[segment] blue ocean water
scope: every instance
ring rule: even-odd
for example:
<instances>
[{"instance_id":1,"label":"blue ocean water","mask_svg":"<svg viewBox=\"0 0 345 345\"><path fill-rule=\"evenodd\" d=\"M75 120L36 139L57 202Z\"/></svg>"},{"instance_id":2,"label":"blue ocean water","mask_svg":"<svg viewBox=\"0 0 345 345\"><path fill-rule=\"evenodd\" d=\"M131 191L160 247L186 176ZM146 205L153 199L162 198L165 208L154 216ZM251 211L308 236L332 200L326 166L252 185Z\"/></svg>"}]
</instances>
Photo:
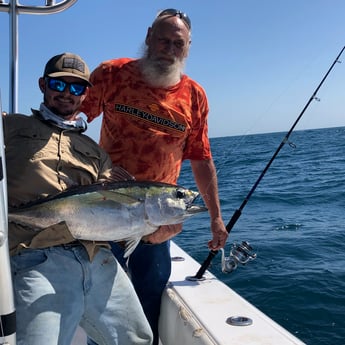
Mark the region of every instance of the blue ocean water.
<instances>
[{"instance_id":1,"label":"blue ocean water","mask_svg":"<svg viewBox=\"0 0 345 345\"><path fill-rule=\"evenodd\" d=\"M227 255L233 242L248 241L257 253L256 259L228 274L221 273L220 253L213 259L210 269L218 278L274 320L307 344L318 345L345 345L345 223L344 219L345 201L345 127L324 129L293 131L288 142L283 147L243 209L241 216L233 228L228 240ZM225 137L211 139L212 150L218 173L219 191L224 221L228 222L235 211L242 203L287 133L270 133L265 134ZM176 237L175 241L199 262L203 262L209 254L206 244L210 237L208 214L204 214L189 220L185 223L183 232ZM178 183L188 187L195 187L189 165L185 163Z\"/></svg>"}]
</instances>

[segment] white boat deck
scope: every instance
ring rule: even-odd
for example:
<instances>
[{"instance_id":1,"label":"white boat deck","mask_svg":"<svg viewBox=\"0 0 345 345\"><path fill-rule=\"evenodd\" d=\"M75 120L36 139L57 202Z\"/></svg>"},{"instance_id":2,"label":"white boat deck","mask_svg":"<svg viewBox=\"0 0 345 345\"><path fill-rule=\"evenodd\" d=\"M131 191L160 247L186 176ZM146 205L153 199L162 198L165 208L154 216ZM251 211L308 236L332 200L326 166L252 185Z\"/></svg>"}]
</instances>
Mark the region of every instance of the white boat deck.
<instances>
[{"instance_id":1,"label":"white boat deck","mask_svg":"<svg viewBox=\"0 0 345 345\"><path fill-rule=\"evenodd\" d=\"M171 242L171 254L172 258L176 257L183 258L183 261L173 261L169 285L163 295L160 323L160 329L161 341L163 345L302 345L305 344L267 316L219 280L207 270L205 274L205 281L193 281L185 280L186 276L193 276L201 266L176 244ZM86 345L85 333L79 328L71 345ZM231 317L238 317L242 320L250 319L252 324L239 326L228 324L227 320Z\"/></svg>"},{"instance_id":2,"label":"white boat deck","mask_svg":"<svg viewBox=\"0 0 345 345\"><path fill-rule=\"evenodd\" d=\"M186 281L186 276L195 275L201 265L174 243L172 243L172 256L183 257L185 261L173 261L173 268L170 280L170 285L164 294L162 302L162 310L160 324L162 343L166 345L216 344L223 345L260 345L282 345L305 344L260 311L206 270L204 281ZM227 323L227 318L233 317L250 318L253 324L245 326L235 326Z\"/></svg>"}]
</instances>

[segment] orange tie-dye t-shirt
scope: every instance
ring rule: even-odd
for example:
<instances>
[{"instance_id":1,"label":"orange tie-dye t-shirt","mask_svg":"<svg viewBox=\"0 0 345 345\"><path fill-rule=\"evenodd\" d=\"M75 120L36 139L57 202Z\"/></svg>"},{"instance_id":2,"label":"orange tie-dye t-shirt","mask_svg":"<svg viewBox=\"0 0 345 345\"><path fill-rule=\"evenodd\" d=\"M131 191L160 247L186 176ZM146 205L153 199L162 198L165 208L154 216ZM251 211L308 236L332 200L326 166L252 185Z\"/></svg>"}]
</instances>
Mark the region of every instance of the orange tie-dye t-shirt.
<instances>
[{"instance_id":1,"label":"orange tie-dye t-shirt","mask_svg":"<svg viewBox=\"0 0 345 345\"><path fill-rule=\"evenodd\" d=\"M87 97L80 108L87 115L89 123L96 117L103 113L100 141L100 145L108 152L114 164L120 165L131 173L138 180L147 180L176 183L181 167L182 161L186 159L197 160L211 159L207 120L208 114L208 104L205 92L201 86L185 75L178 84L168 89L150 88L142 79L137 60L125 58L106 61L99 65L93 72L91 76L92 86Z\"/></svg>"}]
</instances>

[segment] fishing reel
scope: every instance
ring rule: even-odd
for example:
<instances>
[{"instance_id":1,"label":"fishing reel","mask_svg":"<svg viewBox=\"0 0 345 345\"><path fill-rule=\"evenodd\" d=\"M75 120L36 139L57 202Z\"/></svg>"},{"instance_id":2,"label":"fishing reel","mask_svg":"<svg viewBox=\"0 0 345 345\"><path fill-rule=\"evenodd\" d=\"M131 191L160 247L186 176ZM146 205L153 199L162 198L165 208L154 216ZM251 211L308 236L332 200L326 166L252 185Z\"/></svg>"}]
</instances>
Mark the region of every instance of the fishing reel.
<instances>
[{"instance_id":1,"label":"fishing reel","mask_svg":"<svg viewBox=\"0 0 345 345\"><path fill-rule=\"evenodd\" d=\"M253 250L253 249L249 243L243 240L241 244L233 243L228 257L225 256L225 252L223 248L220 249L222 253L221 260L222 273L230 273L236 269L239 264L244 265L251 260L255 259L257 255Z\"/></svg>"}]
</instances>

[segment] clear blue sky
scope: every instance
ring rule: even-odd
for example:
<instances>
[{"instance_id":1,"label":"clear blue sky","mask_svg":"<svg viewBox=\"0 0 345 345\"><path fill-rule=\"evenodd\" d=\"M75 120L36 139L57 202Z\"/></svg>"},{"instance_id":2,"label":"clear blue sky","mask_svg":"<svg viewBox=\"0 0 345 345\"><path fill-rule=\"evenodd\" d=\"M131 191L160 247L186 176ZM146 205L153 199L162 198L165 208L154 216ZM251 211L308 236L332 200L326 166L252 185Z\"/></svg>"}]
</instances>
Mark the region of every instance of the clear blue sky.
<instances>
[{"instance_id":1,"label":"clear blue sky","mask_svg":"<svg viewBox=\"0 0 345 345\"><path fill-rule=\"evenodd\" d=\"M69 9L58 14L42 15L21 14L18 18L19 30L19 111L28 114L31 107L38 107L42 99L37 83L46 62L51 56L66 51L74 52L82 56L93 70L103 60L125 56L138 57L148 28L158 10L171 7L180 9L190 16L192 23L192 45L185 72L204 86L210 102L209 129L210 137L237 135L289 130L345 43L345 0L339 0L187 0L156 1L130 0L125 1L107 0L80 0ZM345 126L345 52L341 64L337 64L318 93L321 102L312 102L296 129ZM0 11L0 84L4 111L8 110L9 42L9 14ZM95 121L89 125L88 134L98 141L100 121ZM21 0L21 5L44 5L44 0Z\"/></svg>"}]
</instances>

